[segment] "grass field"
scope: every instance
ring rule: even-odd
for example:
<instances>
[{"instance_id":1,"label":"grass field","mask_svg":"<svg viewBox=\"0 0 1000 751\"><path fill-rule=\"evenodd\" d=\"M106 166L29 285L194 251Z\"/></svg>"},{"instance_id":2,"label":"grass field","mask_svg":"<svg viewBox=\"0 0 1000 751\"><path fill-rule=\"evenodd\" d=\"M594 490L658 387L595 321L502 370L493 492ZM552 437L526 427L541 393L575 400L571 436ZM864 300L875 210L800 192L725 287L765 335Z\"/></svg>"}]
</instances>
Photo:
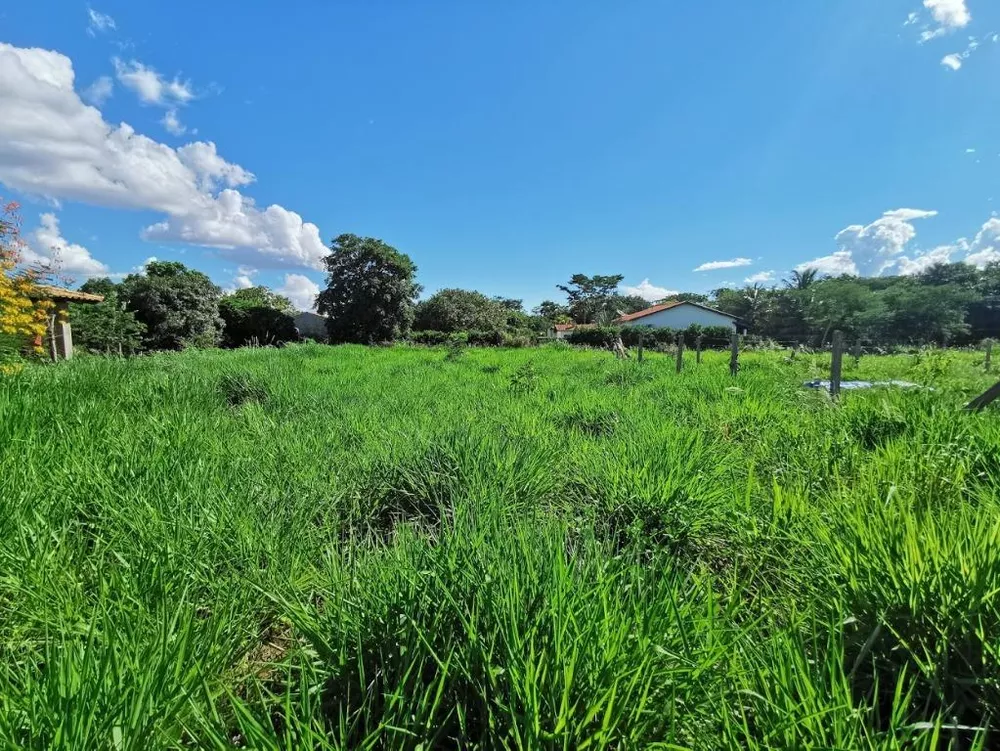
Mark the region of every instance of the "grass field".
<instances>
[{"instance_id":1,"label":"grass field","mask_svg":"<svg viewBox=\"0 0 1000 751\"><path fill-rule=\"evenodd\" d=\"M901 378L934 386L929 390L847 392L838 406L800 383L827 375L828 357L749 352L736 379L728 376L728 353L711 353L679 374L664 354L620 364L607 353L551 348L512 351L302 346L279 350L197 351L124 360L84 359L0 380L0 739L5 748L125 749L208 748L894 749L996 747L1000 689L1000 424L996 410L966 415L961 404L994 382L971 352L847 360L844 377Z\"/></svg>"}]
</instances>

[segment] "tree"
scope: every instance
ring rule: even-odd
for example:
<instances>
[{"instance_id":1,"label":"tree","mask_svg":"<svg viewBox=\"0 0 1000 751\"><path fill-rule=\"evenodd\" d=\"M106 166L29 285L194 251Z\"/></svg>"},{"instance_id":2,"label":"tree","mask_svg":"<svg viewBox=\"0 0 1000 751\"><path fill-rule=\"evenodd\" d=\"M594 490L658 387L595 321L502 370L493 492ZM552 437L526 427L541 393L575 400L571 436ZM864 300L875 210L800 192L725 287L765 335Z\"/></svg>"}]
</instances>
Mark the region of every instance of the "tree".
<instances>
[{"instance_id":1,"label":"tree","mask_svg":"<svg viewBox=\"0 0 1000 751\"><path fill-rule=\"evenodd\" d=\"M27 348L38 354L43 353L43 342L53 304L38 293L39 271L21 268L23 242L20 235L20 219L17 203L0 204L0 375L20 369L19 359L22 351Z\"/></svg>"},{"instance_id":2,"label":"tree","mask_svg":"<svg viewBox=\"0 0 1000 751\"><path fill-rule=\"evenodd\" d=\"M289 299L274 292L262 285L238 290L223 297L219 303L219 313L225 324L223 332L223 345L229 347L238 347L253 344L263 345L280 344L299 339L293 316L294 307Z\"/></svg>"},{"instance_id":3,"label":"tree","mask_svg":"<svg viewBox=\"0 0 1000 751\"><path fill-rule=\"evenodd\" d=\"M787 288L802 290L809 288L814 282L818 280L818 270L814 268L806 268L801 270L796 269L791 272L790 278L782 280Z\"/></svg>"},{"instance_id":4,"label":"tree","mask_svg":"<svg viewBox=\"0 0 1000 751\"><path fill-rule=\"evenodd\" d=\"M611 298L617 297L617 286L624 279L623 275L597 275L590 277L579 273L573 275L567 285L557 285L557 288L566 293L570 315L576 323L593 323L599 317L617 317Z\"/></svg>"},{"instance_id":5,"label":"tree","mask_svg":"<svg viewBox=\"0 0 1000 751\"><path fill-rule=\"evenodd\" d=\"M546 299L531 311L534 316L546 319L552 323L567 323L572 320L570 316L568 307Z\"/></svg>"},{"instance_id":6,"label":"tree","mask_svg":"<svg viewBox=\"0 0 1000 751\"><path fill-rule=\"evenodd\" d=\"M408 256L378 239L361 237L351 234L342 234L333 240L330 254L324 260L328 272L327 287L318 297L318 312L328 316L327 326L332 342L372 343L396 339L409 331L414 318L414 304L421 287L415 282L416 267Z\"/></svg>"},{"instance_id":7,"label":"tree","mask_svg":"<svg viewBox=\"0 0 1000 751\"><path fill-rule=\"evenodd\" d=\"M187 268L182 263L153 261L147 264L144 274L131 274L122 282L119 294L127 308L146 329L143 339L144 348L154 350L175 350L190 346L217 346L224 323L219 315L219 301L223 291L204 274Z\"/></svg>"},{"instance_id":8,"label":"tree","mask_svg":"<svg viewBox=\"0 0 1000 751\"><path fill-rule=\"evenodd\" d=\"M469 331L501 331L507 327L508 310L497 301L489 298L478 292L459 289L445 289L439 291L426 300L417 304L414 325L416 329L446 332Z\"/></svg>"},{"instance_id":9,"label":"tree","mask_svg":"<svg viewBox=\"0 0 1000 751\"><path fill-rule=\"evenodd\" d=\"M74 331L76 345L95 353L135 354L139 350L146 330L144 325L137 320L133 311L127 310L119 294L119 286L106 277L88 280L81 286L80 291L104 296L104 301L96 304L70 304L70 315Z\"/></svg>"}]
</instances>

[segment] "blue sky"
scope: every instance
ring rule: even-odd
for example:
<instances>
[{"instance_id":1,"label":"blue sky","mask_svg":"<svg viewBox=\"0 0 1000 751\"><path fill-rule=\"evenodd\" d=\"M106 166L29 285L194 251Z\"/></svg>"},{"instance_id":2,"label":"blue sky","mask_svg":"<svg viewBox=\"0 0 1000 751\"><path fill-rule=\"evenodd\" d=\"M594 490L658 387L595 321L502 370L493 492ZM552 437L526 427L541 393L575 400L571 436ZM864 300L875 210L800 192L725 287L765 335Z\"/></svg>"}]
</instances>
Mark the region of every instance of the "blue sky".
<instances>
[{"instance_id":1,"label":"blue sky","mask_svg":"<svg viewBox=\"0 0 1000 751\"><path fill-rule=\"evenodd\" d=\"M799 265L812 263L825 272L912 273L936 259L987 261L1000 257L998 169L1000 165L1000 4L987 0L829 0L822 2L600 2L552 0L542 3L143 3L40 1L5 6L0 19L0 194L21 200L31 258L45 260L55 246L67 276L129 272L151 257L178 260L204 271L226 288L257 282L285 290L304 306L323 277L318 261L331 238L344 231L379 237L412 256L426 291L458 286L538 303L574 273L624 273L625 284L652 299L669 290L704 291L753 278L771 284Z\"/></svg>"}]
</instances>

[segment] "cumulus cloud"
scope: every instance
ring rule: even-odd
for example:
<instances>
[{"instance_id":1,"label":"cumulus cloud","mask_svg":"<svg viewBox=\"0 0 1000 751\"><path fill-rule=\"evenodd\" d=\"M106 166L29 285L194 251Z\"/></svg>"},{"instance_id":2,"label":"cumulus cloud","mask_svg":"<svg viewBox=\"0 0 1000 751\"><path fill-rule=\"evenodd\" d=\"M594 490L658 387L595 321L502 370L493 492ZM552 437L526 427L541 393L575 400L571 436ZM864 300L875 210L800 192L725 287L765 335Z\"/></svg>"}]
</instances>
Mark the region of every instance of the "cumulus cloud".
<instances>
[{"instance_id":1,"label":"cumulus cloud","mask_svg":"<svg viewBox=\"0 0 1000 751\"><path fill-rule=\"evenodd\" d=\"M1000 218L992 217L984 223L971 243L964 236L949 244L937 246L927 251L906 252L910 243L917 235L911 221L936 216L937 212L911 209L901 209L885 213L881 218L867 226L853 225L843 230L836 236L840 249L834 253L798 265L795 270L815 269L821 273L833 276L844 274L875 276L887 273L906 275L919 274L935 264L959 261L981 268L994 261L1000 261Z\"/></svg>"},{"instance_id":2,"label":"cumulus cloud","mask_svg":"<svg viewBox=\"0 0 1000 751\"><path fill-rule=\"evenodd\" d=\"M176 150L139 133L126 123L113 126L105 122L99 110L84 103L75 91L72 61L61 53L35 48L20 48L0 42L0 181L10 188L52 199L65 199L114 208L149 210L166 215L164 220L145 229L144 236L221 248L234 258L267 264L319 268L327 251L320 240L318 228L282 206L272 205L263 210L233 188L251 183L255 177L249 171L220 157L213 143L195 142Z\"/></svg>"},{"instance_id":3,"label":"cumulus cloud","mask_svg":"<svg viewBox=\"0 0 1000 751\"><path fill-rule=\"evenodd\" d=\"M92 83L88 88L83 91L83 98L87 101L96 106L102 105L113 93L113 80L108 76L101 76Z\"/></svg>"},{"instance_id":4,"label":"cumulus cloud","mask_svg":"<svg viewBox=\"0 0 1000 751\"><path fill-rule=\"evenodd\" d=\"M659 287L651 284L647 277L639 284L635 286L623 286L622 291L627 295L638 296L648 301L653 302L678 293L676 290L671 290L663 287Z\"/></svg>"},{"instance_id":5,"label":"cumulus cloud","mask_svg":"<svg viewBox=\"0 0 1000 751\"><path fill-rule=\"evenodd\" d=\"M903 25L908 26L918 23L921 15L917 12L910 12L907 18Z\"/></svg>"},{"instance_id":6,"label":"cumulus cloud","mask_svg":"<svg viewBox=\"0 0 1000 751\"><path fill-rule=\"evenodd\" d=\"M966 263L982 268L991 263L1000 261L1000 218L992 217L984 223L972 242L968 247L968 255L962 260Z\"/></svg>"},{"instance_id":7,"label":"cumulus cloud","mask_svg":"<svg viewBox=\"0 0 1000 751\"><path fill-rule=\"evenodd\" d=\"M937 216L937 211L903 208L885 212L882 217L867 225L852 225L840 231L835 238L839 249L836 253L799 265L799 269L814 268L822 273L834 275L843 274L880 275L894 265L906 246L917 234L912 221Z\"/></svg>"},{"instance_id":8,"label":"cumulus cloud","mask_svg":"<svg viewBox=\"0 0 1000 751\"><path fill-rule=\"evenodd\" d=\"M931 13L934 20L939 26L947 31L953 30L967 26L971 20L971 15L966 6L965 0L924 0L923 4Z\"/></svg>"},{"instance_id":9,"label":"cumulus cloud","mask_svg":"<svg viewBox=\"0 0 1000 751\"><path fill-rule=\"evenodd\" d=\"M109 15L98 12L92 8L88 7L88 24L87 31L89 35L94 36L98 33L117 29L114 19Z\"/></svg>"},{"instance_id":10,"label":"cumulus cloud","mask_svg":"<svg viewBox=\"0 0 1000 751\"><path fill-rule=\"evenodd\" d=\"M235 255L224 251L240 250L236 257L246 258L249 250L253 261L263 265L295 266L323 268L322 258L328 253L320 238L317 226L303 221L300 215L277 205L272 205L263 210L258 209L251 199L232 189L225 189L208 204L149 226L142 231L142 238L153 241L180 242L209 246L222 250L224 255Z\"/></svg>"},{"instance_id":11,"label":"cumulus cloud","mask_svg":"<svg viewBox=\"0 0 1000 751\"><path fill-rule=\"evenodd\" d=\"M857 275L858 269L849 251L839 251L795 266L796 271L814 270L822 275L839 276L844 274Z\"/></svg>"},{"instance_id":12,"label":"cumulus cloud","mask_svg":"<svg viewBox=\"0 0 1000 751\"><path fill-rule=\"evenodd\" d=\"M949 54L942 58L941 63L944 67L957 71L962 67L963 59L960 54Z\"/></svg>"},{"instance_id":13,"label":"cumulus cloud","mask_svg":"<svg viewBox=\"0 0 1000 751\"><path fill-rule=\"evenodd\" d=\"M254 175L240 166L228 162L218 154L216 145L212 142L192 142L175 150L181 162L195 173L200 187L206 191L213 191L222 186L233 188L253 183L256 179Z\"/></svg>"},{"instance_id":14,"label":"cumulus cloud","mask_svg":"<svg viewBox=\"0 0 1000 751\"><path fill-rule=\"evenodd\" d=\"M275 291L288 298L297 309L304 311L315 311L316 297L320 291L320 286L304 275L291 273L285 275L283 285Z\"/></svg>"},{"instance_id":15,"label":"cumulus cloud","mask_svg":"<svg viewBox=\"0 0 1000 751\"><path fill-rule=\"evenodd\" d=\"M746 277L744 281L749 284L765 283L774 280L774 271L762 271Z\"/></svg>"},{"instance_id":16,"label":"cumulus cloud","mask_svg":"<svg viewBox=\"0 0 1000 751\"><path fill-rule=\"evenodd\" d=\"M189 103L195 96L190 83L175 78L171 81L164 78L154 69L134 60L126 62L116 57L112 60L115 70L116 76L121 84L135 92L143 103L166 106Z\"/></svg>"},{"instance_id":17,"label":"cumulus cloud","mask_svg":"<svg viewBox=\"0 0 1000 751\"><path fill-rule=\"evenodd\" d=\"M41 267L54 273L87 277L105 275L108 271L108 267L94 258L88 249L81 245L69 242L61 234L58 217L52 213L42 213L40 217L40 226L28 236L23 258L27 264Z\"/></svg>"},{"instance_id":18,"label":"cumulus cloud","mask_svg":"<svg viewBox=\"0 0 1000 751\"><path fill-rule=\"evenodd\" d=\"M695 272L707 271L740 267L752 265L752 259L740 257L735 259L727 260L713 261L704 263L694 269Z\"/></svg>"},{"instance_id":19,"label":"cumulus cloud","mask_svg":"<svg viewBox=\"0 0 1000 751\"><path fill-rule=\"evenodd\" d=\"M165 114L161 122L165 129L170 133L177 136L183 135L186 131L186 128L178 117L176 109L170 109Z\"/></svg>"},{"instance_id":20,"label":"cumulus cloud","mask_svg":"<svg viewBox=\"0 0 1000 751\"><path fill-rule=\"evenodd\" d=\"M913 259L903 256L898 259L896 270L898 274L906 276L918 274L939 263L949 263L952 255L959 247L955 245L943 245L923 253L918 253Z\"/></svg>"},{"instance_id":21,"label":"cumulus cloud","mask_svg":"<svg viewBox=\"0 0 1000 751\"><path fill-rule=\"evenodd\" d=\"M252 288L255 284L252 278L257 272L257 269L243 265L239 265L237 272L233 279L232 286L233 290Z\"/></svg>"}]
</instances>

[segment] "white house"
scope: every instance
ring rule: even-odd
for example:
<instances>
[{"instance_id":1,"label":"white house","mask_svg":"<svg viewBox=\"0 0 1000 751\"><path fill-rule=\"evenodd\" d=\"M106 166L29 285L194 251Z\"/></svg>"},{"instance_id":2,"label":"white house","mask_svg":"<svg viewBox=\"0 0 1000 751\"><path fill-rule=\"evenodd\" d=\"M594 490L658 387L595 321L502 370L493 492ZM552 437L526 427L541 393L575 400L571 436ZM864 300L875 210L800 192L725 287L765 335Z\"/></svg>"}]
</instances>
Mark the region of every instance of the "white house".
<instances>
[{"instance_id":1,"label":"white house","mask_svg":"<svg viewBox=\"0 0 1000 751\"><path fill-rule=\"evenodd\" d=\"M649 326L655 328L667 328L681 331L695 324L704 327L723 327L735 329L738 321L737 317L697 303L682 301L673 301L658 304L632 314L623 315L615 321L616 324L630 326Z\"/></svg>"}]
</instances>

